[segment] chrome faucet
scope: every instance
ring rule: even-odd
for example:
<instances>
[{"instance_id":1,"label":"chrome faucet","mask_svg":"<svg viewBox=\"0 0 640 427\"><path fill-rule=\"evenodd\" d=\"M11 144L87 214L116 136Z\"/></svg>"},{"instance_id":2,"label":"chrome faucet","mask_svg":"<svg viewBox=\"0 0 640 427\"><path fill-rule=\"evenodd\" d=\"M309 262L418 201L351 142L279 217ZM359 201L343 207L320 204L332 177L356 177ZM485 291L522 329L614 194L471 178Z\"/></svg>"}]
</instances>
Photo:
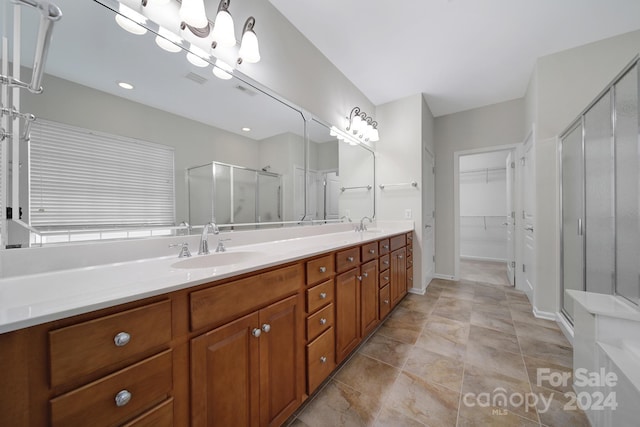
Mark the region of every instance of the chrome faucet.
<instances>
[{"instance_id":1,"label":"chrome faucet","mask_svg":"<svg viewBox=\"0 0 640 427\"><path fill-rule=\"evenodd\" d=\"M343 215L340 219L341 223L343 219L345 219L349 222L351 223L352 222L351 218L347 215Z\"/></svg>"},{"instance_id":2,"label":"chrome faucet","mask_svg":"<svg viewBox=\"0 0 640 427\"><path fill-rule=\"evenodd\" d=\"M226 252L226 246L225 248L224 243L225 241L229 241L232 239L228 238L226 239L219 239L218 242L217 246L215 250L216 253L222 252Z\"/></svg>"},{"instance_id":3,"label":"chrome faucet","mask_svg":"<svg viewBox=\"0 0 640 427\"><path fill-rule=\"evenodd\" d=\"M216 235L219 234L219 228L214 223L210 222L205 224L203 230L199 247L198 255L202 255L210 253L208 246L208 232L211 228L211 232Z\"/></svg>"},{"instance_id":4,"label":"chrome faucet","mask_svg":"<svg viewBox=\"0 0 640 427\"><path fill-rule=\"evenodd\" d=\"M191 257L191 254L188 247L188 243L186 241L185 243L171 244L170 243L169 247L181 247L181 249L178 256L180 258Z\"/></svg>"},{"instance_id":5,"label":"chrome faucet","mask_svg":"<svg viewBox=\"0 0 640 427\"><path fill-rule=\"evenodd\" d=\"M365 219L369 221L369 223L372 223L373 222L371 218L366 216L361 219L359 224L355 229L356 232L362 232L367 230L367 228L364 222Z\"/></svg>"}]
</instances>

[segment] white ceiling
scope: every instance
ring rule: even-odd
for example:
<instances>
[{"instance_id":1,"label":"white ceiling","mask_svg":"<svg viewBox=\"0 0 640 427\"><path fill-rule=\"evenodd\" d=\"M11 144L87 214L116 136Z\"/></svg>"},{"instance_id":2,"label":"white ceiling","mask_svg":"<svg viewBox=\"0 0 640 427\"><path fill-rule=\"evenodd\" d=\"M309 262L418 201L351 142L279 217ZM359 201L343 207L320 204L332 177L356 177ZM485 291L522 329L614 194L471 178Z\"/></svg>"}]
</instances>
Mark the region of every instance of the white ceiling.
<instances>
[{"instance_id":1,"label":"white ceiling","mask_svg":"<svg viewBox=\"0 0 640 427\"><path fill-rule=\"evenodd\" d=\"M417 93L423 93L434 115L438 116L519 98L524 95L537 58L640 28L640 0L414 0L391 2L387 0L271 0L269 1L376 105L392 101Z\"/></svg>"}]
</instances>

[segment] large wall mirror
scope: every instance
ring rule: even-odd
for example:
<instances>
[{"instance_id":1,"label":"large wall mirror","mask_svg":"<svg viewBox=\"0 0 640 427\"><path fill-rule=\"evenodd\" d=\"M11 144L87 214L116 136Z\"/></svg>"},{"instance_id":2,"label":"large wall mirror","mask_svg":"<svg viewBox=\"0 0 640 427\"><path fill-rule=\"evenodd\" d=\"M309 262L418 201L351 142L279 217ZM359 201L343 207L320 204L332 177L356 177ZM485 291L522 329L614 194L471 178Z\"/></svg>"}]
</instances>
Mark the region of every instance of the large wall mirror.
<instances>
[{"instance_id":1,"label":"large wall mirror","mask_svg":"<svg viewBox=\"0 0 640 427\"><path fill-rule=\"evenodd\" d=\"M32 133L32 146L46 145L50 134L64 132L59 139L76 138L75 151L92 154L94 162L103 157L99 148L84 148L85 138L72 136L86 133L98 147L107 139L166 147L173 158L173 182L166 181L173 189L153 199L152 192L142 190L135 202L144 207L154 206L158 198L172 198L173 212L165 213L171 221L162 225L178 227L184 222L196 228L210 221L240 229L298 223L302 220L338 221L345 215L355 219L375 215L374 190L343 190L354 185L374 187L374 156L368 148L340 143L330 135L326 125L314 120L305 121L301 112L259 88L238 73L227 80L214 76L212 63L202 63L200 67L187 60L187 50L173 45L174 53L159 48L155 31L135 35L125 31L115 22L117 1L56 0L64 15L56 24L47 62L42 94L21 93L21 110L37 116ZM53 174L28 175L31 165L20 172L21 196L31 194L30 209L23 212L23 220L42 233L37 242L48 243L137 236L120 232L109 233L110 228L143 228L161 224L145 223L145 216L115 225L101 215L125 201L104 200L109 192L98 187L76 190L86 204L62 208L52 221L37 223L40 217L56 209L38 203L50 197L42 188L56 187L51 193L64 193L78 182L60 183ZM30 67L38 25L39 14L24 10L21 39L23 66ZM124 152L114 155L119 168L129 162L138 173L123 172L125 187L146 180L145 166L156 158L154 154L138 159ZM50 157L45 149L41 156L47 164L56 156L63 166L66 162L61 149ZM86 208L95 217L74 222L77 212ZM14 244L24 240L24 230L14 227ZM101 232L74 239L72 235L97 229ZM133 84L133 89L121 88L120 82ZM25 162L35 162L21 155Z\"/></svg>"}]
</instances>

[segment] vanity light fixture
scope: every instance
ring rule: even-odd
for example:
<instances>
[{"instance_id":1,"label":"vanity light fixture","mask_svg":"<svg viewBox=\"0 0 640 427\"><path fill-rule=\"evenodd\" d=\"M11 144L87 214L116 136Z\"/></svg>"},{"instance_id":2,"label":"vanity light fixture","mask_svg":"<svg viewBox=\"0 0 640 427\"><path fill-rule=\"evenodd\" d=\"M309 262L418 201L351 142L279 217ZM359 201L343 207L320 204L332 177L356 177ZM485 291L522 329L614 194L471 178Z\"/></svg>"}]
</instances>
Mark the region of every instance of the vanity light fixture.
<instances>
[{"instance_id":1,"label":"vanity light fixture","mask_svg":"<svg viewBox=\"0 0 640 427\"><path fill-rule=\"evenodd\" d=\"M351 145L359 145L360 141L350 133L343 131L334 126L331 126L330 131L330 136L336 137L339 141L343 141Z\"/></svg>"},{"instance_id":2,"label":"vanity light fixture","mask_svg":"<svg viewBox=\"0 0 640 427\"><path fill-rule=\"evenodd\" d=\"M371 116L367 116L367 114L358 107L354 107L349 115L346 130L358 138L366 142L370 141L372 142L379 141L379 133L377 128L378 124Z\"/></svg>"},{"instance_id":3,"label":"vanity light fixture","mask_svg":"<svg viewBox=\"0 0 640 427\"><path fill-rule=\"evenodd\" d=\"M182 50L181 46L182 42L182 39L174 33L160 26L158 34L155 39L157 45L164 50L169 52L176 53Z\"/></svg>"},{"instance_id":4,"label":"vanity light fixture","mask_svg":"<svg viewBox=\"0 0 640 427\"><path fill-rule=\"evenodd\" d=\"M235 46L236 42L234 31L234 25L232 17L228 10L230 4L230 0L221 0L219 4L217 14L213 25L212 38L213 39L211 47L215 50L217 46L223 47L231 47Z\"/></svg>"},{"instance_id":5,"label":"vanity light fixture","mask_svg":"<svg viewBox=\"0 0 640 427\"><path fill-rule=\"evenodd\" d=\"M215 64L213 68L213 74L217 77L224 80L228 80L232 78L233 72L233 68L228 64L220 59L217 59Z\"/></svg>"},{"instance_id":6,"label":"vanity light fixture","mask_svg":"<svg viewBox=\"0 0 640 427\"><path fill-rule=\"evenodd\" d=\"M244 61L251 63L256 63L260 61L260 57L258 41L257 37L253 29L255 25L255 17L249 17L245 23L239 52L238 64L240 64Z\"/></svg>"},{"instance_id":7,"label":"vanity light fixture","mask_svg":"<svg viewBox=\"0 0 640 427\"><path fill-rule=\"evenodd\" d=\"M195 35L199 37L204 38L208 36L210 32L210 27L208 19L207 20L204 4L204 0L182 0L179 12L180 19L182 20L180 26L183 30L187 28Z\"/></svg>"},{"instance_id":8,"label":"vanity light fixture","mask_svg":"<svg viewBox=\"0 0 640 427\"><path fill-rule=\"evenodd\" d=\"M115 20L120 27L129 32L136 35L144 35L148 30L142 25L146 24L147 20L144 16L131 8L121 3L119 3L118 12L115 17Z\"/></svg>"},{"instance_id":9,"label":"vanity light fixture","mask_svg":"<svg viewBox=\"0 0 640 427\"><path fill-rule=\"evenodd\" d=\"M200 67L205 67L209 64L208 60L209 56L205 51L195 45L191 44L189 51L186 55L188 61L195 66Z\"/></svg>"}]
</instances>

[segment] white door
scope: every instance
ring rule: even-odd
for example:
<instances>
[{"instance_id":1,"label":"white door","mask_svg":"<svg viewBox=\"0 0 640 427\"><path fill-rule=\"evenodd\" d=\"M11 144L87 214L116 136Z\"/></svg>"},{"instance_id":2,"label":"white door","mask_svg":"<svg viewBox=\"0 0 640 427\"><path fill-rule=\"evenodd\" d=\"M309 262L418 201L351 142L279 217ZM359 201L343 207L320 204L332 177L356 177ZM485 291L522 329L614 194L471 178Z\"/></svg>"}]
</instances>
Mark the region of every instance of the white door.
<instances>
[{"instance_id":1,"label":"white door","mask_svg":"<svg viewBox=\"0 0 640 427\"><path fill-rule=\"evenodd\" d=\"M294 213L293 217L297 220L301 220L304 219L306 211L305 206L305 173L304 168L296 166L294 169L294 190L293 188L294 200L293 205ZM290 212L290 210L285 210L285 212Z\"/></svg>"},{"instance_id":2,"label":"white door","mask_svg":"<svg viewBox=\"0 0 640 427\"><path fill-rule=\"evenodd\" d=\"M328 172L325 176L325 191L326 207L325 205L326 219L339 219L339 209L338 202L340 191L340 181L338 177L336 172Z\"/></svg>"},{"instance_id":3,"label":"white door","mask_svg":"<svg viewBox=\"0 0 640 427\"><path fill-rule=\"evenodd\" d=\"M535 227L535 159L532 135L531 133L524 143L523 154L520 160L522 168L522 210L520 223L522 239L522 258L521 275L522 281L517 281L517 287L525 292L531 301L533 301L533 290L535 286L536 250Z\"/></svg>"},{"instance_id":4,"label":"white door","mask_svg":"<svg viewBox=\"0 0 640 427\"><path fill-rule=\"evenodd\" d=\"M516 263L515 248L515 195L515 170L514 155L511 151L506 158L506 222L505 220L507 239L507 271L509 282L513 287L515 284L515 267Z\"/></svg>"},{"instance_id":5,"label":"white door","mask_svg":"<svg viewBox=\"0 0 640 427\"><path fill-rule=\"evenodd\" d=\"M434 213L435 211L435 201L434 196L435 192L434 159L430 152L425 148L423 151L423 189L423 232L422 239L423 257L422 261L424 274L423 275L424 286L428 285L433 278L435 271L435 241L434 237L435 221Z\"/></svg>"}]
</instances>

